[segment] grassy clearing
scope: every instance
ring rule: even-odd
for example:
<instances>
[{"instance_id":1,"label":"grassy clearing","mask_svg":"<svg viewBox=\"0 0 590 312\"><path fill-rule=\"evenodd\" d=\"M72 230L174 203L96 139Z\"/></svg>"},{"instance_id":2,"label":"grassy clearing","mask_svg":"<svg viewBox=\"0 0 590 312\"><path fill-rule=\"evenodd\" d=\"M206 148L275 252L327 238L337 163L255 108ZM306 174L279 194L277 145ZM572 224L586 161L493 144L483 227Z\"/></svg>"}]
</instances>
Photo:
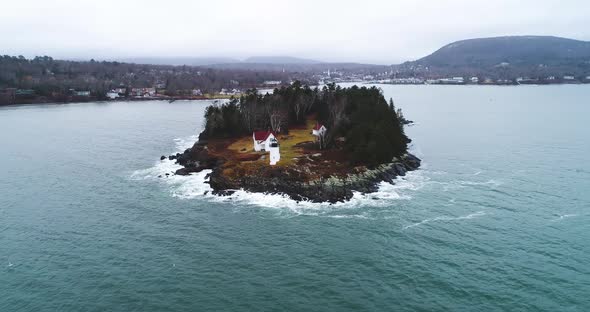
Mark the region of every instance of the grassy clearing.
<instances>
[{"instance_id":1,"label":"grassy clearing","mask_svg":"<svg viewBox=\"0 0 590 312\"><path fill-rule=\"evenodd\" d=\"M311 119L307 121L307 126L303 128L290 129L289 134L287 135L279 135L280 150L281 154L281 159L277 165L285 166L290 165L294 163L294 158L298 158L305 154L302 148L295 146L301 143L313 141L316 139L311 133L312 130L315 125L316 121Z\"/></svg>"},{"instance_id":2,"label":"grassy clearing","mask_svg":"<svg viewBox=\"0 0 590 312\"><path fill-rule=\"evenodd\" d=\"M290 130L288 135L278 135L278 139L280 146L281 159L276 166L288 166L294 164L294 158L297 158L305 154L302 148L295 146L301 143L314 141L315 137L310 133L315 124L315 120L309 119L305 127L294 128ZM227 148L235 153L234 159L237 161L245 159L253 159L243 154L250 154L262 156L266 154L268 158L268 153L260 152L255 152L253 149L253 142L251 136L247 136L241 138L230 144ZM252 161L259 164L268 164L268 159L263 160Z\"/></svg>"},{"instance_id":3,"label":"grassy clearing","mask_svg":"<svg viewBox=\"0 0 590 312\"><path fill-rule=\"evenodd\" d=\"M291 128L288 135L277 135L280 146L281 159L276 166L269 166L269 152L254 152L251 134L237 139L223 139L210 141L208 147L211 155L224 159L223 172L224 176L237 179L247 176L274 176L278 171L291 173L296 176L303 174L303 180L314 180L321 177L338 176L344 176L350 172L351 168L347 162L344 154L339 150L327 150L319 151L307 144L302 143L314 142L315 138L311 133L316 122L314 118L309 118L305 125ZM314 156L315 152L321 154Z\"/></svg>"}]
</instances>

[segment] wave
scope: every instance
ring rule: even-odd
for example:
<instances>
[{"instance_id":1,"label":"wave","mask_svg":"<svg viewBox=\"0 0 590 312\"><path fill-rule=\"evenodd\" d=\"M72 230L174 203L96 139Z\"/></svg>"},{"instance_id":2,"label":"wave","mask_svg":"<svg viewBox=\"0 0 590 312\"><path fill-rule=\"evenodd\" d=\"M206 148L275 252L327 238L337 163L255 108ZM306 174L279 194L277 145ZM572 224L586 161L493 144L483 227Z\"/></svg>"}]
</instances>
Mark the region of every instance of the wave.
<instances>
[{"instance_id":1,"label":"wave","mask_svg":"<svg viewBox=\"0 0 590 312\"><path fill-rule=\"evenodd\" d=\"M482 186L488 186L497 187L503 184L502 182L492 179L489 180L483 182L469 181L460 180L456 182L460 185L477 186L481 185Z\"/></svg>"},{"instance_id":2,"label":"wave","mask_svg":"<svg viewBox=\"0 0 590 312\"><path fill-rule=\"evenodd\" d=\"M403 179L397 179L394 184L384 182L380 184L377 192L366 194L354 192L352 197L348 202L328 203L316 203L308 201L295 201L286 195L249 192L241 189L228 196L218 196L212 195L210 186L205 183L205 176L211 171L205 171L189 176L172 176L164 180L171 186L171 192L174 197L189 199L200 198L215 202L220 202L254 206L270 209L286 210L295 215L326 216L337 209L352 209L369 206L374 207L390 207L395 200L409 200L413 198L407 192L420 189L424 184L421 175L413 175ZM328 215L334 218L339 218L338 215ZM347 215L340 218L353 218Z\"/></svg>"},{"instance_id":3,"label":"wave","mask_svg":"<svg viewBox=\"0 0 590 312\"><path fill-rule=\"evenodd\" d=\"M184 138L180 138L174 139L177 150L177 151L182 152L189 148L191 148L198 140L199 135L191 135L191 136Z\"/></svg>"},{"instance_id":4,"label":"wave","mask_svg":"<svg viewBox=\"0 0 590 312\"><path fill-rule=\"evenodd\" d=\"M285 195L277 194L254 193L243 190L237 190L230 196L218 196L212 194L212 189L205 179L211 171L207 170L187 176L178 176L173 173L182 167L172 160L166 159L155 163L153 167L134 171L129 178L133 180L149 180L162 182L169 189L171 196L182 199L192 199L199 198L214 202L222 202L256 206L265 208L286 210L295 215L329 215L335 209L341 208L350 209L369 206L374 207L391 207L393 201L412 199L412 193L424 187L430 179L420 170L408 172L406 176L397 178L394 183L380 182L377 192L365 194L354 192L352 197L349 201L332 204L328 203L315 203L307 201L296 201ZM174 139L178 153L191 147L198 138L197 134L189 137ZM338 215L330 215L330 217L339 218ZM347 215L340 218L353 218Z\"/></svg>"},{"instance_id":5,"label":"wave","mask_svg":"<svg viewBox=\"0 0 590 312\"><path fill-rule=\"evenodd\" d=\"M560 221L567 218L576 217L580 215L576 214L565 214L563 215L559 215L559 217L552 220L551 221L553 222Z\"/></svg>"},{"instance_id":6,"label":"wave","mask_svg":"<svg viewBox=\"0 0 590 312\"><path fill-rule=\"evenodd\" d=\"M418 226L428 223L432 222L441 221L453 221L471 219L479 217L486 215L487 214L483 211L478 211L480 212L473 213L468 215L456 217L451 217L445 216L437 217L429 219L426 219L416 223L403 227L403 231L404 230Z\"/></svg>"},{"instance_id":7,"label":"wave","mask_svg":"<svg viewBox=\"0 0 590 312\"><path fill-rule=\"evenodd\" d=\"M207 178L212 170L207 170L187 176L178 176L173 173L182 167L171 160L167 159L161 161L157 161L152 167L135 171L129 176L133 180L150 180L162 184L164 188L168 190L171 196L183 200L197 199L211 202L254 207L274 210L279 214L287 217L298 216L317 216L338 219L366 219L370 220L388 218L384 213L390 215L391 209L397 206L395 202L412 200L416 192L428 185L440 185L444 192L454 188L485 186L493 189L502 184L498 180L476 181L463 180L445 181L437 181L436 177L449 175L447 171L430 171L425 163L420 170L408 172L406 176L397 178L393 183L381 182L378 186L377 192L365 194L354 192L352 197L349 201L332 204L328 203L315 203L307 201L296 201L285 195L248 192L242 189L236 190L232 195L226 196L214 195L210 186L207 182ZM407 229L432 222L464 220L484 216L484 212L480 211L469 215L457 217L442 216L424 220L404 227L403 229ZM181 152L191 147L198 139L198 135L192 135L187 137L174 139L176 152ZM444 206L451 206L455 205L456 198L451 198ZM371 207L368 211L357 209Z\"/></svg>"},{"instance_id":8,"label":"wave","mask_svg":"<svg viewBox=\"0 0 590 312\"><path fill-rule=\"evenodd\" d=\"M470 187L486 186L493 189L503 185L503 182L494 179L490 179L490 180L482 182L478 181L458 180L446 182L433 182L443 185L443 190L444 192Z\"/></svg>"}]
</instances>

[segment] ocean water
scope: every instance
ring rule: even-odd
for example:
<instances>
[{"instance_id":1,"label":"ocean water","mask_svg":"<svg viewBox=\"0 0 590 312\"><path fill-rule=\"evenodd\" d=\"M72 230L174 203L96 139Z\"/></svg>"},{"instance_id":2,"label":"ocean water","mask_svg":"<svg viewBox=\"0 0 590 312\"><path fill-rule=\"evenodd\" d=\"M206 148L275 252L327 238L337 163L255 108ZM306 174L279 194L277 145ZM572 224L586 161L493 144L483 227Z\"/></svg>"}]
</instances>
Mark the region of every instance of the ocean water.
<instances>
[{"instance_id":1,"label":"ocean water","mask_svg":"<svg viewBox=\"0 0 590 312\"><path fill-rule=\"evenodd\" d=\"M158 158L191 147L204 122L202 116L209 101L87 103L81 104L0 107L0 311L589 311L590 307L590 85L495 87L439 86L381 86L383 92L417 124L407 128L414 153L423 159L423 167L392 184L383 183L378 194L356 194L352 201L333 205L297 203L280 196L239 192L229 198L206 195L205 172L191 177L165 176L176 169L176 164Z\"/></svg>"}]
</instances>

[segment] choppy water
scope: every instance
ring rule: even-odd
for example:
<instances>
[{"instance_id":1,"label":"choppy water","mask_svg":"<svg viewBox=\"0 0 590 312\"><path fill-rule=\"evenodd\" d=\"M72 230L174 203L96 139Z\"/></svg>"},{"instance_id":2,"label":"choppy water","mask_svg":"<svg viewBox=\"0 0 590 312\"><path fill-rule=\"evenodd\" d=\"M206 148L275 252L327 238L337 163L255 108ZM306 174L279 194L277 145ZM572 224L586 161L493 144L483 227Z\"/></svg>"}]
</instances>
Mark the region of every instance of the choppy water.
<instances>
[{"instance_id":1,"label":"choppy water","mask_svg":"<svg viewBox=\"0 0 590 312\"><path fill-rule=\"evenodd\" d=\"M226 199L203 194L208 188L202 181L204 176L157 178L175 169L175 164L159 161L159 156L182 150L193 143L202 125L202 115L209 102L183 102L101 103L0 107L0 311L194 311L199 310L250 311L409 311L413 310L512 311L590 311L590 129L590 86L509 87L381 86L416 124L406 130L414 140L413 151L424 160L424 167L392 185L383 184L378 194L358 195L350 202L336 205L297 204L283 197L240 192Z\"/></svg>"}]
</instances>

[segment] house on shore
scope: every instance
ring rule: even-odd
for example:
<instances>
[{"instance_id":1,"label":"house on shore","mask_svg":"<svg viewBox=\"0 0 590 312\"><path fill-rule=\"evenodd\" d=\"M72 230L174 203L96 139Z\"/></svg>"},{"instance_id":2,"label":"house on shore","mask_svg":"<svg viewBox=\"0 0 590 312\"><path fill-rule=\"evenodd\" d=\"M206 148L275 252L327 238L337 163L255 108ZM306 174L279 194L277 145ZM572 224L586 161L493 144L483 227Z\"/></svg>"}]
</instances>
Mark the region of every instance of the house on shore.
<instances>
[{"instance_id":1,"label":"house on shore","mask_svg":"<svg viewBox=\"0 0 590 312\"><path fill-rule=\"evenodd\" d=\"M154 97L156 94L156 89L154 88L132 88L130 94L131 96L138 97Z\"/></svg>"},{"instance_id":2,"label":"house on shore","mask_svg":"<svg viewBox=\"0 0 590 312\"><path fill-rule=\"evenodd\" d=\"M111 99L112 100L116 99L120 97L119 93L114 90L112 90L106 93L107 98Z\"/></svg>"},{"instance_id":3,"label":"house on shore","mask_svg":"<svg viewBox=\"0 0 590 312\"><path fill-rule=\"evenodd\" d=\"M270 154L270 165L275 165L280 159L280 153L279 144L277 139L275 135L272 131L254 131L253 134L253 145L255 151L268 151Z\"/></svg>"},{"instance_id":4,"label":"house on shore","mask_svg":"<svg viewBox=\"0 0 590 312\"><path fill-rule=\"evenodd\" d=\"M70 91L73 96L82 97L90 97L90 91L86 90L80 90L70 89Z\"/></svg>"}]
</instances>

